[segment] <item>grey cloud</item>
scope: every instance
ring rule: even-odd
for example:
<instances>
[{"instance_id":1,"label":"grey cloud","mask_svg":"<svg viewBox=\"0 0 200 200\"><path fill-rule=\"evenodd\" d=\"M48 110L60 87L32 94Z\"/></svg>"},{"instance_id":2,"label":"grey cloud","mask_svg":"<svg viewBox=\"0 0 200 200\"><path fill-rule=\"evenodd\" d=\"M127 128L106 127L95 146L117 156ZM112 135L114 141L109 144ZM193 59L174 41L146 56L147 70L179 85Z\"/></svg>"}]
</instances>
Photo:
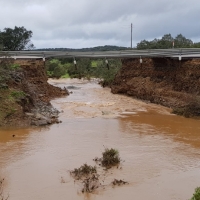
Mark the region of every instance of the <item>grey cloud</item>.
<instances>
[{"instance_id":1,"label":"grey cloud","mask_svg":"<svg viewBox=\"0 0 200 200\"><path fill-rule=\"evenodd\" d=\"M97 0L78 0L74 1L66 0L25 0L0 0L0 18L2 23L0 25L1 30L6 27L23 26L29 30L33 30L33 36L32 40L37 48L48 47L70 47L74 48L87 47L101 45L111 45L130 46L130 24L133 23L133 45L144 39L152 39L163 36L165 34L170 33L174 36L181 33L187 37L198 41L199 37L199 22L200 14L199 10L200 4L199 0L154 0L150 1L146 0L111 0L107 1Z\"/></svg>"}]
</instances>

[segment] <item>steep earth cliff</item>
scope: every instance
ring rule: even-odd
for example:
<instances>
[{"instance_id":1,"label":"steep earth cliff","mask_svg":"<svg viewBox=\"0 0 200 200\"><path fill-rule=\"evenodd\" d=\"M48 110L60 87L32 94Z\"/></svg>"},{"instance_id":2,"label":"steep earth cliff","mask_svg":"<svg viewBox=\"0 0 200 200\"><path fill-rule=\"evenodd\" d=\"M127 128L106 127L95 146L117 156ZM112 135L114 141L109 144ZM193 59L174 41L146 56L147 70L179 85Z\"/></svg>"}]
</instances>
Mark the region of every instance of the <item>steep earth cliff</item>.
<instances>
[{"instance_id":1,"label":"steep earth cliff","mask_svg":"<svg viewBox=\"0 0 200 200\"><path fill-rule=\"evenodd\" d=\"M176 113L185 115L186 116L200 116L200 59L184 60L180 61L168 58L143 58L142 64L140 64L139 59L122 59L122 67L116 76L110 90L114 93L121 93L129 95L141 99L173 108Z\"/></svg>"},{"instance_id":2,"label":"steep earth cliff","mask_svg":"<svg viewBox=\"0 0 200 200\"><path fill-rule=\"evenodd\" d=\"M1 102L0 109L0 126L12 126L45 125L53 123L58 122L58 111L51 106L50 101L52 98L59 97L63 95L68 95L68 91L48 84L45 69L44 62L40 60L16 60L14 63L19 65L18 69L15 70L10 73L11 78L7 84L9 88L0 88L0 98Z\"/></svg>"}]
</instances>

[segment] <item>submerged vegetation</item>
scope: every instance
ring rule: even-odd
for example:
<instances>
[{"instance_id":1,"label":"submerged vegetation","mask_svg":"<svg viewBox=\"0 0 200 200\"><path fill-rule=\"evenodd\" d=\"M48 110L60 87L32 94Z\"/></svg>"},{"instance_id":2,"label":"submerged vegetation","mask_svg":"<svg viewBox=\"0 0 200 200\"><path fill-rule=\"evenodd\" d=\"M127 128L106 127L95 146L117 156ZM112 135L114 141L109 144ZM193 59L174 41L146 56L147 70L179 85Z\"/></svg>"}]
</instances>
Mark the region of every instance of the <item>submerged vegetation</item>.
<instances>
[{"instance_id":1,"label":"submerged vegetation","mask_svg":"<svg viewBox=\"0 0 200 200\"><path fill-rule=\"evenodd\" d=\"M4 196L3 191L3 185L4 179L1 179L0 182L0 200L8 200L9 197L8 196L6 197Z\"/></svg>"},{"instance_id":2,"label":"submerged vegetation","mask_svg":"<svg viewBox=\"0 0 200 200\"><path fill-rule=\"evenodd\" d=\"M120 159L118 150L112 148L110 149L106 148L104 152L102 154L103 156L101 161L102 165L106 167L110 167L118 165L120 163Z\"/></svg>"},{"instance_id":3,"label":"submerged vegetation","mask_svg":"<svg viewBox=\"0 0 200 200\"><path fill-rule=\"evenodd\" d=\"M75 170L70 171L70 173L74 179L80 183L82 183L82 188L81 190L84 194L85 192L90 193L99 188L102 186L104 188L105 186L100 181L103 176L105 180L105 174L103 174L99 175L97 172L97 168L98 167L94 166L95 167L85 164L78 168L73 169ZM100 158L95 158L94 161L103 163L97 165L100 166L106 167L106 171L104 168L103 172L105 172L113 166L117 166L115 165L120 163L120 161L119 154L117 150L112 148L110 149L106 148L104 152L102 153L103 157L99 159ZM111 183L112 186L119 186L127 184L128 182L121 180L114 179Z\"/></svg>"},{"instance_id":4,"label":"submerged vegetation","mask_svg":"<svg viewBox=\"0 0 200 200\"><path fill-rule=\"evenodd\" d=\"M85 164L84 165L80 166L82 167L76 168L72 171L71 172L71 173L74 177L79 179L84 176L88 176L93 174L97 172L95 165L94 167L93 167L89 165Z\"/></svg>"},{"instance_id":5,"label":"submerged vegetation","mask_svg":"<svg viewBox=\"0 0 200 200\"><path fill-rule=\"evenodd\" d=\"M99 175L97 173L96 167L94 166L95 167L85 164L78 168L73 169L75 170L70 171L70 173L75 180L78 180L82 182L83 186L81 191L84 193L85 192L89 192L89 193L100 187Z\"/></svg>"}]
</instances>

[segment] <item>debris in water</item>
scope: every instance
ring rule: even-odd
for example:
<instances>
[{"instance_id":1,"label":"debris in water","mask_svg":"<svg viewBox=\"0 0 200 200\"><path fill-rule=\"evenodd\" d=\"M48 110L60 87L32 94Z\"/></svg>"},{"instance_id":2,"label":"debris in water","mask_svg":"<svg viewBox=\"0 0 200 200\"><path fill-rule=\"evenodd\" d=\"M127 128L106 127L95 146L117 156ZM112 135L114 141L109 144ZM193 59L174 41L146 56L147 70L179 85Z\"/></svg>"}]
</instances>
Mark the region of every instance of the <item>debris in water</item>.
<instances>
[{"instance_id":1,"label":"debris in water","mask_svg":"<svg viewBox=\"0 0 200 200\"><path fill-rule=\"evenodd\" d=\"M101 187L102 187L104 190L106 185L101 184L99 178L100 176L97 172L96 166L93 166L95 167L86 164L82 165L82 166L71 171L70 172L74 179L82 183L82 190L81 188L82 193L90 193L97 189ZM114 166L118 166L116 167L119 168L120 160L121 162L119 155L118 150L111 148L112 149L105 148L105 151L102 153L103 157L101 158L96 157L92 160L95 161L97 165L105 167L107 167L103 170L107 171ZM129 183L127 182L122 180L114 179L115 180L110 183L114 186L116 185L119 186L124 185ZM64 182L63 178L62 180L61 178L61 182ZM102 176L105 176L105 174L100 175Z\"/></svg>"},{"instance_id":2,"label":"debris in water","mask_svg":"<svg viewBox=\"0 0 200 200\"><path fill-rule=\"evenodd\" d=\"M124 185L129 183L125 181L124 181L120 179L121 180L114 179L114 181L112 181L112 185L114 185L115 187L115 185L119 186Z\"/></svg>"}]
</instances>

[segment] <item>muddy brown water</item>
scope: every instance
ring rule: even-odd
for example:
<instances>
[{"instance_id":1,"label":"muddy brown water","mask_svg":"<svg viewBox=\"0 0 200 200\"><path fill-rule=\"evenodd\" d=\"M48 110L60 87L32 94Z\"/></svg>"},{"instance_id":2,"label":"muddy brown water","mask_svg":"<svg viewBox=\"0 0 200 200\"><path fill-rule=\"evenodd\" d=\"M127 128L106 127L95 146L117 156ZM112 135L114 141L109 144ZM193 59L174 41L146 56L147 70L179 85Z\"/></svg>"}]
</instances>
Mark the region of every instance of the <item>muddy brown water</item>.
<instances>
[{"instance_id":1,"label":"muddy brown water","mask_svg":"<svg viewBox=\"0 0 200 200\"><path fill-rule=\"evenodd\" d=\"M62 87L70 87L69 91L74 92L70 96L53 100L52 104L61 111L60 118L63 123L45 127L40 127L24 129L0 129L0 177L5 177L4 194L9 194L9 199L14 200L53 200L57 199L62 200L70 199L77 200L81 199L102 200L119 200L123 199L130 200L134 199L163 200L176 199L185 200L191 197L196 187L200 185L200 120L188 119L170 114L170 110L161 106L142 102L126 96L111 94L109 88L103 89L95 81L87 82L89 81L73 80L50 80L52 84ZM96 157L101 157L101 153L105 147L117 148L123 161L120 169L115 168L105 173L99 168L102 178L103 187L91 194L86 195L81 193L81 183L74 183L73 178L69 174L69 170L79 167L85 163L93 165L95 164L92 159ZM127 186L113 187L109 184L115 178L120 179L130 182Z\"/></svg>"}]
</instances>

